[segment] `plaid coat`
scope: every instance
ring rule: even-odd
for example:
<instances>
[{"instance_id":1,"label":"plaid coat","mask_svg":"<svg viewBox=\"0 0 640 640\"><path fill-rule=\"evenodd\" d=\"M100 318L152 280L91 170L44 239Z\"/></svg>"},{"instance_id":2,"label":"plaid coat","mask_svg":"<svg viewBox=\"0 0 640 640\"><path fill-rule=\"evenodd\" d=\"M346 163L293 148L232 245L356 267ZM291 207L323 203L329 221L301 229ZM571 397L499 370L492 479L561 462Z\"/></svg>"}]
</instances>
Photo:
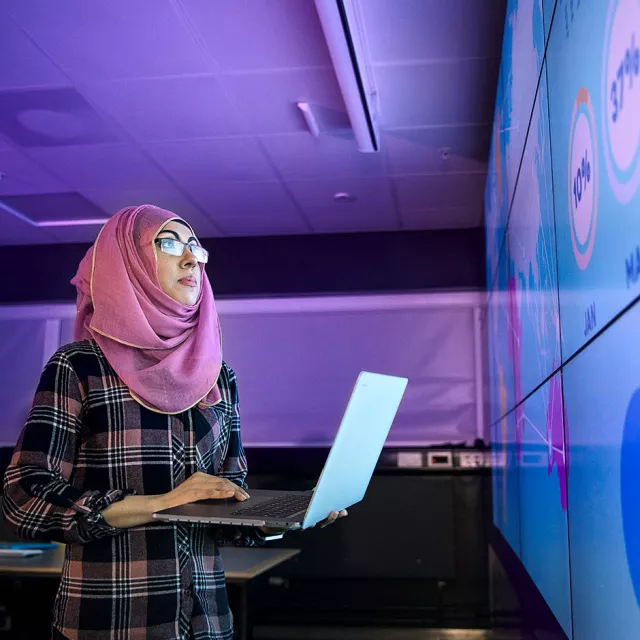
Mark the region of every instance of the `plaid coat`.
<instances>
[{"instance_id":1,"label":"plaid coat","mask_svg":"<svg viewBox=\"0 0 640 640\"><path fill-rule=\"evenodd\" d=\"M152 412L134 401L95 341L81 341L60 348L44 368L32 408L5 476L3 508L6 525L24 539L64 541L67 545L62 577L53 612L53 628L71 640L184 639L191 633L198 640L231 639L233 634L219 545L227 543L239 545L262 544L263 536L254 529L156 522L123 530L109 526L99 512L128 494L151 495L169 492L196 471L222 476L246 488L247 465L240 437L239 405L236 375L224 362L219 379L222 401L214 407L167 415Z\"/></svg>"}]
</instances>

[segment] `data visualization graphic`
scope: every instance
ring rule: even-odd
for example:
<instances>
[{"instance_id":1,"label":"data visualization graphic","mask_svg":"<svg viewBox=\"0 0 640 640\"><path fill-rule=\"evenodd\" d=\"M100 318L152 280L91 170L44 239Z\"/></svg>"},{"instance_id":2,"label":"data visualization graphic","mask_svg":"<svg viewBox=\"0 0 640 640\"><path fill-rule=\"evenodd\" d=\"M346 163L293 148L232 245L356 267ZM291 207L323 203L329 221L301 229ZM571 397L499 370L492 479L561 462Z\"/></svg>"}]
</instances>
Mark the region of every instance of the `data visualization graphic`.
<instances>
[{"instance_id":1,"label":"data visualization graphic","mask_svg":"<svg viewBox=\"0 0 640 640\"><path fill-rule=\"evenodd\" d=\"M501 71L504 96L502 105L501 132L504 145L507 199L511 203L514 193L540 74L544 57L545 43L545 32L542 6L540 0L510 0L508 4L504 35Z\"/></svg>"},{"instance_id":2,"label":"data visualization graphic","mask_svg":"<svg viewBox=\"0 0 640 640\"><path fill-rule=\"evenodd\" d=\"M590 2L573 0L558 3L547 54L559 280L564 360L568 359L640 294L640 148L640 0L617 0Z\"/></svg>"},{"instance_id":3,"label":"data visualization graphic","mask_svg":"<svg viewBox=\"0 0 640 640\"><path fill-rule=\"evenodd\" d=\"M570 431L569 452L569 492L568 496L574 627L574 637L583 640L610 638L618 640L635 640L640 637L640 513L638 506L640 486L640 344L636 331L640 325L640 302L626 313L565 367L563 371L565 410Z\"/></svg>"},{"instance_id":4,"label":"data visualization graphic","mask_svg":"<svg viewBox=\"0 0 640 640\"><path fill-rule=\"evenodd\" d=\"M640 325L640 0L509 0L485 202L487 226L487 272L491 274L487 316L490 379L489 384L493 470L494 523L514 550L567 635L577 640L640 639L640 349L634 332Z\"/></svg>"},{"instance_id":5,"label":"data visualization graphic","mask_svg":"<svg viewBox=\"0 0 640 640\"><path fill-rule=\"evenodd\" d=\"M492 426L493 460L494 522L517 555L521 557L520 538L520 504L518 452L516 441L516 420L515 413L511 412L503 417Z\"/></svg>"},{"instance_id":6,"label":"data visualization graphic","mask_svg":"<svg viewBox=\"0 0 640 640\"><path fill-rule=\"evenodd\" d=\"M516 376L515 400L519 403L560 366L560 322L559 318L556 250L547 92L545 75L543 73L531 116L529 132L524 149L522 165L513 201L508 230L509 295L514 298L512 304L515 308L512 318L511 326Z\"/></svg>"},{"instance_id":7,"label":"data visualization graphic","mask_svg":"<svg viewBox=\"0 0 640 640\"><path fill-rule=\"evenodd\" d=\"M519 470L520 491L519 495L521 543L521 560L567 635L571 636L571 614L567 508L567 485L565 436L564 427L565 423L560 374L556 374L524 402L519 432L521 451Z\"/></svg>"}]
</instances>

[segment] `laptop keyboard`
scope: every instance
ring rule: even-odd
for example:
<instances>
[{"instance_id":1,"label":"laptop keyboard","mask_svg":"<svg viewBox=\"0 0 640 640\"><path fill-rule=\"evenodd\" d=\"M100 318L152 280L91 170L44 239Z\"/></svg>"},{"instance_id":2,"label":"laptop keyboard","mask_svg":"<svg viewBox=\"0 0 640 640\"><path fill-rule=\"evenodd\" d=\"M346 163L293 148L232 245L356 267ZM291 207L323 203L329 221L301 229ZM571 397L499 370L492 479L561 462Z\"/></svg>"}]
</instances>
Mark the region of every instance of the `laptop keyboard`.
<instances>
[{"instance_id":1,"label":"laptop keyboard","mask_svg":"<svg viewBox=\"0 0 640 640\"><path fill-rule=\"evenodd\" d=\"M289 516L306 510L312 498L312 492L308 494L303 494L283 495L255 505L237 509L231 513L235 516L252 516L276 518Z\"/></svg>"}]
</instances>

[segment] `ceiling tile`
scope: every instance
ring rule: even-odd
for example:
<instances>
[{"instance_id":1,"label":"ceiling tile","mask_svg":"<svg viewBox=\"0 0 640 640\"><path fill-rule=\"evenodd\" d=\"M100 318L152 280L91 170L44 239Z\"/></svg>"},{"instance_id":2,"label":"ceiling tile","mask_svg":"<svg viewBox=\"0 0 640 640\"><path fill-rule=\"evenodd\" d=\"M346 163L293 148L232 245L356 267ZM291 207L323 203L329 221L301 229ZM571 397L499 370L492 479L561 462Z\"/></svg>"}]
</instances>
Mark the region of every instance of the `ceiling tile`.
<instances>
[{"instance_id":1,"label":"ceiling tile","mask_svg":"<svg viewBox=\"0 0 640 640\"><path fill-rule=\"evenodd\" d=\"M302 181L288 181L287 184L297 201L303 208L326 207L334 208L339 212L346 208L355 209L381 208L392 209L392 200L389 180L377 178L358 178L346 177L326 180ZM353 202L346 203L334 201L334 195L339 192L346 192L355 198Z\"/></svg>"},{"instance_id":2,"label":"ceiling tile","mask_svg":"<svg viewBox=\"0 0 640 640\"><path fill-rule=\"evenodd\" d=\"M164 189L114 190L100 190L83 191L83 195L95 203L110 216L125 207L146 204L152 204L173 212L178 216L183 218L190 223L198 235L202 237L214 237L220 235L218 227L182 194L178 190L163 188Z\"/></svg>"},{"instance_id":3,"label":"ceiling tile","mask_svg":"<svg viewBox=\"0 0 640 640\"><path fill-rule=\"evenodd\" d=\"M454 124L489 123L492 119L498 71L497 59L477 59L475 60L450 61L427 64L376 66L374 72L379 93L380 109L380 124L382 128Z\"/></svg>"},{"instance_id":4,"label":"ceiling tile","mask_svg":"<svg viewBox=\"0 0 640 640\"><path fill-rule=\"evenodd\" d=\"M18 151L10 149L0 150L0 173L4 175L0 179L0 195L15 195L58 192L69 191L69 186L59 181L24 154Z\"/></svg>"},{"instance_id":5,"label":"ceiling tile","mask_svg":"<svg viewBox=\"0 0 640 640\"><path fill-rule=\"evenodd\" d=\"M269 134L308 131L303 117L296 105L299 100L310 103L323 129L344 128L348 123L345 107L333 69L308 69L234 75L224 75L220 77L220 82L235 105L247 131L254 134Z\"/></svg>"},{"instance_id":6,"label":"ceiling tile","mask_svg":"<svg viewBox=\"0 0 640 640\"><path fill-rule=\"evenodd\" d=\"M178 181L186 184L209 186L212 181L239 181L243 182L276 180L277 178L272 168L255 140L251 138L228 138L224 139L196 140L173 142L151 143L146 147L150 154Z\"/></svg>"},{"instance_id":7,"label":"ceiling tile","mask_svg":"<svg viewBox=\"0 0 640 640\"><path fill-rule=\"evenodd\" d=\"M287 184L299 204L309 219L315 230L321 230L338 226L351 224L358 219L358 225L363 224L367 221L376 225L382 225L386 228L397 228L394 205L389 180L384 178L353 178L345 177L328 180L308 181L291 181ZM334 194L345 191L355 199L350 202L339 202L334 199Z\"/></svg>"},{"instance_id":8,"label":"ceiling tile","mask_svg":"<svg viewBox=\"0 0 640 640\"><path fill-rule=\"evenodd\" d=\"M82 190L101 189L125 190L130 189L161 188L168 184L168 180L141 151L131 144L108 144L107 145L77 146L32 149L29 154L73 188Z\"/></svg>"},{"instance_id":9,"label":"ceiling tile","mask_svg":"<svg viewBox=\"0 0 640 640\"><path fill-rule=\"evenodd\" d=\"M482 226L482 204L474 207L458 208L446 208L415 211L404 211L402 214L402 229L415 230L452 229L469 228L473 228Z\"/></svg>"},{"instance_id":10,"label":"ceiling tile","mask_svg":"<svg viewBox=\"0 0 640 640\"><path fill-rule=\"evenodd\" d=\"M143 141L174 140L223 136L242 133L242 127L238 116L215 79L209 76L123 81L90 85L84 91L101 107L105 109L137 139Z\"/></svg>"},{"instance_id":11,"label":"ceiling tile","mask_svg":"<svg viewBox=\"0 0 640 640\"><path fill-rule=\"evenodd\" d=\"M93 219L99 220L107 217L104 212L79 194L74 192L7 196L2 197L2 202L35 222L67 221Z\"/></svg>"},{"instance_id":12,"label":"ceiling tile","mask_svg":"<svg viewBox=\"0 0 640 640\"><path fill-rule=\"evenodd\" d=\"M431 209L446 209L458 207L482 207L484 200L484 191L486 179L486 174L442 174L440 175L424 175L398 176L392 179L395 184L399 207L402 214L409 210L420 211Z\"/></svg>"},{"instance_id":13,"label":"ceiling tile","mask_svg":"<svg viewBox=\"0 0 640 640\"><path fill-rule=\"evenodd\" d=\"M491 0L487 2L464 0L365 0L360 5L371 57L373 62L386 61L437 59L461 57L499 57L504 23L506 0Z\"/></svg>"},{"instance_id":14,"label":"ceiling tile","mask_svg":"<svg viewBox=\"0 0 640 640\"><path fill-rule=\"evenodd\" d=\"M183 0L182 3L196 29L201 35L206 45L223 71L271 69L284 67L331 66L331 62L317 13L313 2L297 0L262 0L258 2L230 2L226 0Z\"/></svg>"},{"instance_id":15,"label":"ceiling tile","mask_svg":"<svg viewBox=\"0 0 640 640\"><path fill-rule=\"evenodd\" d=\"M384 157L379 153L360 153L352 136L342 135L323 134L318 138L314 138L308 133L300 133L277 136L266 136L260 139L276 167L285 180L311 180L345 176L350 177L365 177L385 174Z\"/></svg>"},{"instance_id":16,"label":"ceiling tile","mask_svg":"<svg viewBox=\"0 0 640 640\"><path fill-rule=\"evenodd\" d=\"M442 127L419 129L404 129L385 132L381 135L381 148L388 154L390 170L393 174L463 172L486 171L490 144L491 126ZM447 159L442 159L445 152Z\"/></svg>"},{"instance_id":17,"label":"ceiling tile","mask_svg":"<svg viewBox=\"0 0 640 640\"><path fill-rule=\"evenodd\" d=\"M10 64L0 64L0 88L14 88L38 85L65 85L69 82L66 77L54 64L11 19L0 13L0 60L14 62Z\"/></svg>"},{"instance_id":18,"label":"ceiling tile","mask_svg":"<svg viewBox=\"0 0 640 640\"><path fill-rule=\"evenodd\" d=\"M240 219L258 221L263 219L268 227L272 220L274 224L288 223L298 224L301 220L298 212L290 197L280 183L268 182L264 183L222 183L211 185L207 188L200 191L190 190L191 195L202 207L211 218L219 222L224 228L229 220Z\"/></svg>"},{"instance_id":19,"label":"ceiling tile","mask_svg":"<svg viewBox=\"0 0 640 640\"><path fill-rule=\"evenodd\" d=\"M205 57L186 27L178 18L167 0L92 0L88 3L74 0L31 0L27 2L12 0L4 3L6 9L48 54L75 80L100 80L120 78L169 76L185 73L201 73L209 71Z\"/></svg>"}]
</instances>

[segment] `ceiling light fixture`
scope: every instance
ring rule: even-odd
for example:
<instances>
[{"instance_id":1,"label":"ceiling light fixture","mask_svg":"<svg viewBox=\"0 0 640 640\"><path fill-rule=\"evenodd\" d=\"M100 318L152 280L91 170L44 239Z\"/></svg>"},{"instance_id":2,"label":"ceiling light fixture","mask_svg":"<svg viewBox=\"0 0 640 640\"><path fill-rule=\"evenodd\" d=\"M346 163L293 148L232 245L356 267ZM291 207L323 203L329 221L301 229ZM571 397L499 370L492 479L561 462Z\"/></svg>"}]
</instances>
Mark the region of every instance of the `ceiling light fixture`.
<instances>
[{"instance_id":1,"label":"ceiling light fixture","mask_svg":"<svg viewBox=\"0 0 640 640\"><path fill-rule=\"evenodd\" d=\"M38 227L60 227L79 226L104 225L110 219L106 218L102 219L95 218L93 219L70 219L62 220L44 221L36 223Z\"/></svg>"},{"instance_id":2,"label":"ceiling light fixture","mask_svg":"<svg viewBox=\"0 0 640 640\"><path fill-rule=\"evenodd\" d=\"M26 223L32 226L37 226L37 223L15 209L6 204L0 200L0 210L4 211L9 214Z\"/></svg>"},{"instance_id":3,"label":"ceiling light fixture","mask_svg":"<svg viewBox=\"0 0 640 640\"><path fill-rule=\"evenodd\" d=\"M379 152L379 139L376 126L376 118L377 94L371 73L371 68L368 62L368 50L358 3L358 0L315 0L316 7L351 124L358 147L361 152Z\"/></svg>"},{"instance_id":4,"label":"ceiling light fixture","mask_svg":"<svg viewBox=\"0 0 640 640\"><path fill-rule=\"evenodd\" d=\"M319 137L320 133L319 126L315 117L312 110L311 105L307 102L298 102L297 105L303 116L310 132L315 138Z\"/></svg>"},{"instance_id":5,"label":"ceiling light fixture","mask_svg":"<svg viewBox=\"0 0 640 640\"><path fill-rule=\"evenodd\" d=\"M335 193L333 197L335 201L342 203L349 203L354 202L356 198L350 194L346 192L337 192L339 193Z\"/></svg>"}]
</instances>

